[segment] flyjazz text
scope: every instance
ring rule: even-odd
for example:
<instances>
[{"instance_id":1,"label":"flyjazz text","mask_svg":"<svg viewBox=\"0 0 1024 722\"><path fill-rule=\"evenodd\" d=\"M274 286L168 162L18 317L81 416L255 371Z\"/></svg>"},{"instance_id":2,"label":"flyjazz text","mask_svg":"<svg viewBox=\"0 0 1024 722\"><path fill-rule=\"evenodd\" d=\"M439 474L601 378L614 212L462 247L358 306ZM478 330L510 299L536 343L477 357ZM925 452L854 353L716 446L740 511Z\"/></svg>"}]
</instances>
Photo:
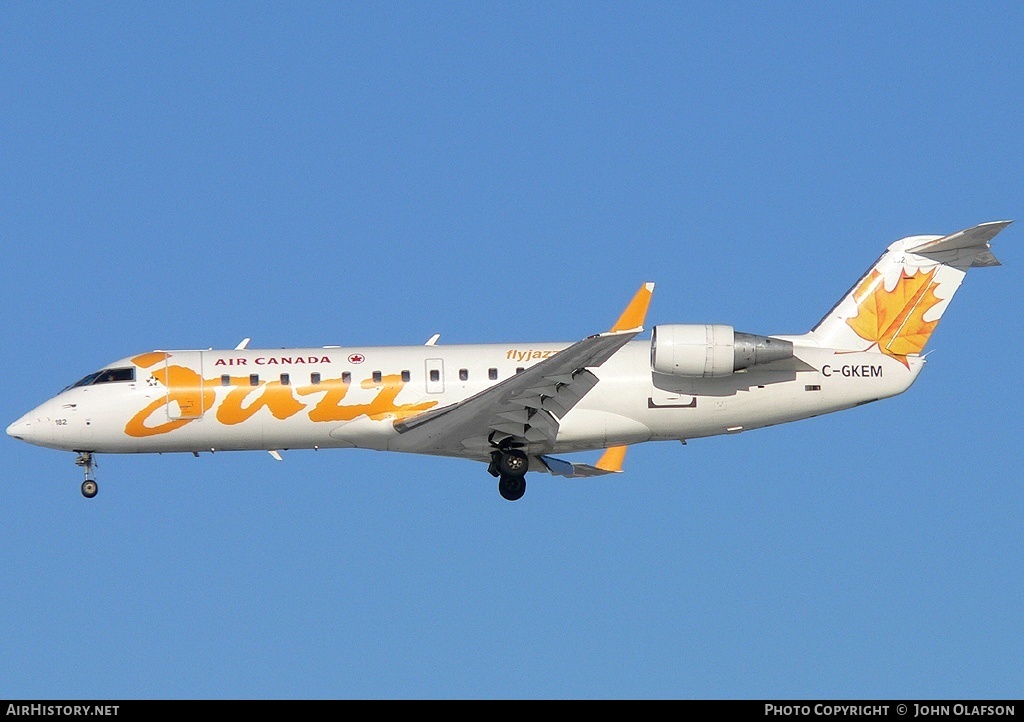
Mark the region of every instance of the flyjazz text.
<instances>
[{"instance_id":1,"label":"flyjazz text","mask_svg":"<svg viewBox=\"0 0 1024 722\"><path fill-rule=\"evenodd\" d=\"M518 361L536 360L547 359L558 351L553 350L521 350L511 349L507 352L506 359Z\"/></svg>"}]
</instances>

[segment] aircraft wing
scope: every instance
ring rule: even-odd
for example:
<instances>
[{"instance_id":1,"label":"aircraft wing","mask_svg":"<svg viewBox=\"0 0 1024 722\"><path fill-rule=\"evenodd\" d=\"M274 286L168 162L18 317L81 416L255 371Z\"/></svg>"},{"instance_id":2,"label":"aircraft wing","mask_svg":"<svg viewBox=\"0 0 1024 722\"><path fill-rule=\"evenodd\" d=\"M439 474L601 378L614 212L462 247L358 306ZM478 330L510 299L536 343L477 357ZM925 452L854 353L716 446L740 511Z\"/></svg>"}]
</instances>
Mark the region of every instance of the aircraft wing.
<instances>
[{"instance_id":1,"label":"aircraft wing","mask_svg":"<svg viewBox=\"0 0 1024 722\"><path fill-rule=\"evenodd\" d=\"M589 369L601 365L640 331L602 333L582 340L527 369L463 401L395 423L396 430L426 448L440 450L446 449L475 450L486 453L496 444L508 438L522 446L540 449L552 448L558 431L559 420L598 383L598 379Z\"/></svg>"},{"instance_id":2,"label":"aircraft wing","mask_svg":"<svg viewBox=\"0 0 1024 722\"><path fill-rule=\"evenodd\" d=\"M550 474L570 478L585 478L622 473L624 459L628 446L614 446L608 447L596 465L569 462L564 460L544 455L538 457Z\"/></svg>"},{"instance_id":3,"label":"aircraft wing","mask_svg":"<svg viewBox=\"0 0 1024 722\"><path fill-rule=\"evenodd\" d=\"M522 448L527 447L531 453L541 453L553 447L560 421L598 382L598 377L588 369L600 366L640 332L654 285L645 283L611 331L588 337L513 376L465 400L397 422L394 427L404 437L403 441L427 452L474 453L485 456L500 443Z\"/></svg>"}]
</instances>

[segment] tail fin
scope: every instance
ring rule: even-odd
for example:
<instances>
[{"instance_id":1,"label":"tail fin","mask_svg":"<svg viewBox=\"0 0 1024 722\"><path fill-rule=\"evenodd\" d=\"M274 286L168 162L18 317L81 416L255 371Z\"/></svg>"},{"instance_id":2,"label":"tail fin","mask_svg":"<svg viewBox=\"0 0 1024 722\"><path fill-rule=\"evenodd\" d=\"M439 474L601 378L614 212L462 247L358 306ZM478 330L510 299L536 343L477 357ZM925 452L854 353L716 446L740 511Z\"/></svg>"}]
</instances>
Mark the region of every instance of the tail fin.
<instances>
[{"instance_id":1,"label":"tail fin","mask_svg":"<svg viewBox=\"0 0 1024 722\"><path fill-rule=\"evenodd\" d=\"M1006 220L982 224L947 236L911 236L893 243L871 268L819 323L809 335L823 347L857 351L876 350L904 362L907 355L921 352L969 268L973 266L1001 266L990 250L990 240L1012 222Z\"/></svg>"}]
</instances>

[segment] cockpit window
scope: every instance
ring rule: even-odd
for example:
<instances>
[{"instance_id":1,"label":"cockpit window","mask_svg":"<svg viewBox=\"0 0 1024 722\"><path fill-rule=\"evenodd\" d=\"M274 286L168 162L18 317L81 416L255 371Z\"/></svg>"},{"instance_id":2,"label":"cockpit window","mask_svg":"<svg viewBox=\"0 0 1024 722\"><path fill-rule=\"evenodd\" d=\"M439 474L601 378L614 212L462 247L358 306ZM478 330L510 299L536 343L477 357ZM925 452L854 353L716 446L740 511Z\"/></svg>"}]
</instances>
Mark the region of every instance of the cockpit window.
<instances>
[{"instance_id":1,"label":"cockpit window","mask_svg":"<svg viewBox=\"0 0 1024 722\"><path fill-rule=\"evenodd\" d=\"M98 377L94 383L98 384L116 382L135 381L135 367L108 369L101 371Z\"/></svg>"},{"instance_id":2,"label":"cockpit window","mask_svg":"<svg viewBox=\"0 0 1024 722\"><path fill-rule=\"evenodd\" d=\"M70 388L85 386L92 384L99 376L103 372L97 372L90 374L73 384Z\"/></svg>"},{"instance_id":3,"label":"cockpit window","mask_svg":"<svg viewBox=\"0 0 1024 722\"><path fill-rule=\"evenodd\" d=\"M90 374L79 381L72 385L72 388L105 383L131 381L135 381L135 367L129 367L125 368L106 369Z\"/></svg>"}]
</instances>

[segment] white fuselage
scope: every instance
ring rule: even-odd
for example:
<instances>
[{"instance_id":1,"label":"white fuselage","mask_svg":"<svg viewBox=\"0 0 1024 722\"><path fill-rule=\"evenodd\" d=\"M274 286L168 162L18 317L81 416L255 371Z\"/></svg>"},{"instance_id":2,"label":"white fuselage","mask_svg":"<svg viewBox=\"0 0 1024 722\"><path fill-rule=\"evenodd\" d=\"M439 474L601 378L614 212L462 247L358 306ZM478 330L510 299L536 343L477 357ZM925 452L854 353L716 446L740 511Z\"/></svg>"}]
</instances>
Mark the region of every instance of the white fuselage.
<instances>
[{"instance_id":1,"label":"white fuselage","mask_svg":"<svg viewBox=\"0 0 1024 722\"><path fill-rule=\"evenodd\" d=\"M436 449L414 444L396 430L393 422L464 400L569 346L558 343L480 345L153 352L120 360L107 368L132 370L134 378L68 388L12 424L7 433L33 443L58 449L104 453L183 452L353 447L487 459L479 449ZM742 431L816 416L901 393L911 385L925 362L917 356L901 361L879 353L839 351L801 344L802 337L790 337L795 343L795 363L751 369L720 378L684 378L651 373L650 341L633 340L594 371L600 382L561 419L554 445L530 453L585 451L654 440L681 440Z\"/></svg>"},{"instance_id":2,"label":"white fuselage","mask_svg":"<svg viewBox=\"0 0 1024 722\"><path fill-rule=\"evenodd\" d=\"M93 473L94 453L209 452L225 450L267 450L280 459L279 451L304 448L362 448L455 457L486 462L502 497L513 502L524 496L528 471L541 471L570 479L622 472L627 446L648 441L689 439L740 432L834 412L898 394L910 387L924 366L923 349L970 268L998 266L989 241L1010 223L996 220L944 236L911 236L895 241L807 334L763 337L720 324L664 324L653 327L650 340L640 340L655 284L644 282L609 330L574 342L436 346L436 336L423 346L246 350L247 338L233 350L152 351L127 358L89 375L13 423L6 433L29 443L78 452L75 463L83 468L82 495L91 499L99 491ZM568 461L553 454L605 449L595 464Z\"/></svg>"}]
</instances>

